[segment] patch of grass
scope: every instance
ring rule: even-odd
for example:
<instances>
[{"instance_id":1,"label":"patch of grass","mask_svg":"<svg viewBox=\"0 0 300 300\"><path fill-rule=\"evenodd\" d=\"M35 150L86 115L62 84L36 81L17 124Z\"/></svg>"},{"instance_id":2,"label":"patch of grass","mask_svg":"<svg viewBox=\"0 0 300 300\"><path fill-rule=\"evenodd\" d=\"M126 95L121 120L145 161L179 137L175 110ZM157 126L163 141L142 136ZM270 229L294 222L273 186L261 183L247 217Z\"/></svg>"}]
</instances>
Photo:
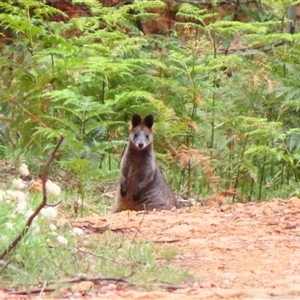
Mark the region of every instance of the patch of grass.
<instances>
[{"instance_id":1,"label":"patch of grass","mask_svg":"<svg viewBox=\"0 0 300 300\"><path fill-rule=\"evenodd\" d=\"M185 280L189 276L187 270L178 270L175 266L160 264L160 251L157 251L156 245L153 242L149 241L147 243L143 242L132 243L132 241L124 239L123 234L115 233L108 231L100 236L96 235L89 238L94 241L89 244L90 252L93 253L97 253L107 258L108 259L100 259L97 265L95 265L96 270L105 276L113 276L127 278L129 281L141 284L153 281L168 281L171 283L177 283Z\"/></svg>"},{"instance_id":2,"label":"patch of grass","mask_svg":"<svg viewBox=\"0 0 300 300\"><path fill-rule=\"evenodd\" d=\"M179 249L173 247L161 245L163 246L159 247L160 252L158 253L162 259L169 261L173 260L177 255L181 253Z\"/></svg>"},{"instance_id":3,"label":"patch of grass","mask_svg":"<svg viewBox=\"0 0 300 300\"><path fill-rule=\"evenodd\" d=\"M92 277L107 277L124 278L130 282L149 288L153 287L159 282L179 283L189 278L188 270L182 270L171 263L178 252L176 249L158 247L152 241L142 242L133 242L124 238L124 234L108 231L101 233L95 233L78 235L74 234L71 227L66 226L55 228L55 222L40 214L26 235L12 252L3 259L10 265L16 267L18 271L7 268L0 267L0 285L15 289L29 290L46 281L57 289L61 284L61 280L75 278L79 276ZM8 198L0 201L0 229L1 235L0 252L4 251L22 229L32 209L36 207L41 200L41 195L34 195L28 194L26 200L28 204L22 213L14 211L18 200ZM160 259L167 260L168 264L162 263ZM68 197L64 193L62 197Z\"/></svg>"},{"instance_id":4,"label":"patch of grass","mask_svg":"<svg viewBox=\"0 0 300 300\"><path fill-rule=\"evenodd\" d=\"M67 219L76 217L74 205L79 204L77 214L80 218L81 200L78 195L76 188L65 189L61 181L62 193L57 196L48 194L48 203L56 203L62 199L60 206L55 208L59 211L57 216L53 217L40 214L34 221L28 232L14 250L4 257L4 261L8 263L8 267L0 266L0 285L17 290L30 290L39 286L45 282L59 290L62 280L70 279L84 276L88 278L97 277L106 277L123 278L130 282L146 288L152 288L157 287L158 282L178 283L189 279L189 273L187 269L182 269L171 263L179 251L173 248L155 244L151 241L137 242L126 239L123 234L109 231L103 233L75 234L69 225L56 227L60 218ZM22 230L31 214L42 201L42 193L30 193L26 189L18 194L7 194L7 188L14 190L10 180L1 186L3 192L0 201L0 254L4 251ZM113 200L111 195L115 185L115 181L109 180L108 184L99 186L94 182L89 182L85 187L85 197L83 201L83 216L110 213ZM110 197L101 200L102 193L108 193ZM55 182L55 178L50 178Z\"/></svg>"}]
</instances>

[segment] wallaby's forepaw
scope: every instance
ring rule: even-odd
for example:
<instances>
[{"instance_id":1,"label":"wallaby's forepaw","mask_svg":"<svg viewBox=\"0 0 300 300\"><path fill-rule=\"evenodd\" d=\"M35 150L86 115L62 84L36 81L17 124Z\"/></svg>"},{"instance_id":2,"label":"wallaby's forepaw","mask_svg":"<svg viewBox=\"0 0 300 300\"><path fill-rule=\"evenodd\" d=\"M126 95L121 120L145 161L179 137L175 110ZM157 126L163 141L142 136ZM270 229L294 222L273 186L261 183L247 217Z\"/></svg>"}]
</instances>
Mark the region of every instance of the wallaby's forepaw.
<instances>
[{"instance_id":1,"label":"wallaby's forepaw","mask_svg":"<svg viewBox=\"0 0 300 300\"><path fill-rule=\"evenodd\" d=\"M140 198L140 193L137 191L136 190L133 194L133 199L134 201L138 201Z\"/></svg>"},{"instance_id":2,"label":"wallaby's forepaw","mask_svg":"<svg viewBox=\"0 0 300 300\"><path fill-rule=\"evenodd\" d=\"M120 193L122 197L125 197L127 194L127 190L125 184L122 185L121 183L121 186Z\"/></svg>"}]
</instances>

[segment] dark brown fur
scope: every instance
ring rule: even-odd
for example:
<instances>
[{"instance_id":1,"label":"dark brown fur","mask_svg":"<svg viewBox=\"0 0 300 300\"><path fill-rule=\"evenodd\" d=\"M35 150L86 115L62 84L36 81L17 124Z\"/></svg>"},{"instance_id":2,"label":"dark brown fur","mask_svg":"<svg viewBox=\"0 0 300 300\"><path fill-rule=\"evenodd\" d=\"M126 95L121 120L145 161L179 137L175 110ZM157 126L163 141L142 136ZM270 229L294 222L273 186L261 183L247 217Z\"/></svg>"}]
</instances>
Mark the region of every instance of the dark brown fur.
<instances>
[{"instance_id":1,"label":"dark brown fur","mask_svg":"<svg viewBox=\"0 0 300 300\"><path fill-rule=\"evenodd\" d=\"M118 212L126 210L147 210L160 209L169 210L177 206L175 197L169 186L164 181L156 162L153 147L153 134L152 130L153 120L153 115L148 115L143 119L135 113L132 117L132 126L129 137L129 141L121 161L121 165L120 169L121 173L114 204L113 212Z\"/></svg>"}]
</instances>

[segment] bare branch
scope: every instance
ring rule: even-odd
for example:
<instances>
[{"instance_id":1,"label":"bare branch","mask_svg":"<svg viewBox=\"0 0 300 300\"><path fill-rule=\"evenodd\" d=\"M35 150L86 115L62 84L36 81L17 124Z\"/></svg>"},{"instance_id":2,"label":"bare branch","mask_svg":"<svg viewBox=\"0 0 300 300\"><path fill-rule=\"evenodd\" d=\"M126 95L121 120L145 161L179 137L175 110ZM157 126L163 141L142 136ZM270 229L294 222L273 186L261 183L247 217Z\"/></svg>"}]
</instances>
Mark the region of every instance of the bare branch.
<instances>
[{"instance_id":1,"label":"bare branch","mask_svg":"<svg viewBox=\"0 0 300 300\"><path fill-rule=\"evenodd\" d=\"M33 119L38 122L38 123L46 128L50 128L37 117L28 110L21 104L16 101L12 98L10 98L9 101L11 102L22 109L24 112L28 114L31 119ZM26 145L24 148L25 148L28 146ZM31 141L30 142L31 144Z\"/></svg>"},{"instance_id":2,"label":"bare branch","mask_svg":"<svg viewBox=\"0 0 300 300\"><path fill-rule=\"evenodd\" d=\"M137 236L140 231L142 224L144 220L145 216L147 212L146 209L141 213L143 213L141 221L140 220L139 225L135 233L131 242L131 244L129 250L130 251Z\"/></svg>"},{"instance_id":3,"label":"bare branch","mask_svg":"<svg viewBox=\"0 0 300 300\"><path fill-rule=\"evenodd\" d=\"M84 250L78 247L75 247L75 249L79 252L90 255L96 257L111 261L117 264L124 265L122 266L127 266L129 265L122 262L117 261L108 257L101 255L95 254L91 252Z\"/></svg>"},{"instance_id":4,"label":"bare branch","mask_svg":"<svg viewBox=\"0 0 300 300\"><path fill-rule=\"evenodd\" d=\"M28 290L24 291L17 291L9 292L9 294L14 295L22 295L39 294L49 292L53 292L57 290L54 288L46 288L42 287L42 289L35 289L27 291Z\"/></svg>"},{"instance_id":5,"label":"bare branch","mask_svg":"<svg viewBox=\"0 0 300 300\"><path fill-rule=\"evenodd\" d=\"M41 203L28 219L24 228L21 232L9 246L0 255L0 260L4 258L12 249L14 249L24 236L25 236L29 229L34 219L39 213L47 204L47 197L46 184L48 172L51 164L54 159L55 159L57 151L64 139L64 138L65 137L61 136L59 141L56 146L49 159L44 168L44 170L42 176L42 177L43 199Z\"/></svg>"},{"instance_id":6,"label":"bare branch","mask_svg":"<svg viewBox=\"0 0 300 300\"><path fill-rule=\"evenodd\" d=\"M76 283L84 281L90 281L94 282L103 281L110 281L120 283L118 282L129 284L134 286L135 284L128 281L122 278L108 277L88 277L82 276L78 278L76 278L65 280L60 281L60 283Z\"/></svg>"},{"instance_id":7,"label":"bare branch","mask_svg":"<svg viewBox=\"0 0 300 300\"><path fill-rule=\"evenodd\" d=\"M1 269L0 275L1 277L1 275L5 269L9 269L11 271L15 273L19 273L23 275L28 276L28 274L20 269L9 264L13 261L11 260L7 262L6 262L2 260L0 260L0 266L3 266L2 271Z\"/></svg>"}]
</instances>

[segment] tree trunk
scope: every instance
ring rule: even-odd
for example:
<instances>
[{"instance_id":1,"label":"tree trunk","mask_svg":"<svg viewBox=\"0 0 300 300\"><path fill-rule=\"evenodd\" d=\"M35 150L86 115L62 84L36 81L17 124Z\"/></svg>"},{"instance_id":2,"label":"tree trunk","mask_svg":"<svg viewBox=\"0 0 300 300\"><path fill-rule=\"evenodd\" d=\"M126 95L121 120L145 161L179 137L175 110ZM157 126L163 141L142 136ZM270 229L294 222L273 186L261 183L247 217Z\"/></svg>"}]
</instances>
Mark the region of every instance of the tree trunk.
<instances>
[{"instance_id":1,"label":"tree trunk","mask_svg":"<svg viewBox=\"0 0 300 300\"><path fill-rule=\"evenodd\" d=\"M291 34L294 34L296 30L296 23L297 7L296 5L292 5L288 8L287 15L287 24L286 31Z\"/></svg>"}]
</instances>

